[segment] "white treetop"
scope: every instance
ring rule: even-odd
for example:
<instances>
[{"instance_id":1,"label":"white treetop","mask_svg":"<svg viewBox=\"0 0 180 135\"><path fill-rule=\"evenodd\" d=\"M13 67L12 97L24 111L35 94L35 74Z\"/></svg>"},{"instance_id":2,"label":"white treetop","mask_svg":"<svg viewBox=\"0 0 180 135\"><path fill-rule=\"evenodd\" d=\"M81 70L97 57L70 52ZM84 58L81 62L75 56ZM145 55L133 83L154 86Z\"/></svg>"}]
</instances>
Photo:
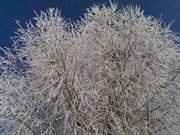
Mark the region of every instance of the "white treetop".
<instances>
[{"instance_id":1,"label":"white treetop","mask_svg":"<svg viewBox=\"0 0 180 135\"><path fill-rule=\"evenodd\" d=\"M64 20L57 9L50 9L46 12L36 13L35 24L31 23L27 23L27 27L23 29L20 25L16 35L13 39L14 49L1 49L5 55L0 58L0 126L4 124L4 129L0 130L5 135L179 135L180 129L180 55L177 48L180 44L180 39L178 35L172 32L169 26L166 26L160 21L151 16L145 16L143 12L139 7L133 6L128 6L122 9L118 9L117 5L111 3L111 7L101 6L96 6L90 7L80 21L69 23Z\"/></svg>"}]
</instances>

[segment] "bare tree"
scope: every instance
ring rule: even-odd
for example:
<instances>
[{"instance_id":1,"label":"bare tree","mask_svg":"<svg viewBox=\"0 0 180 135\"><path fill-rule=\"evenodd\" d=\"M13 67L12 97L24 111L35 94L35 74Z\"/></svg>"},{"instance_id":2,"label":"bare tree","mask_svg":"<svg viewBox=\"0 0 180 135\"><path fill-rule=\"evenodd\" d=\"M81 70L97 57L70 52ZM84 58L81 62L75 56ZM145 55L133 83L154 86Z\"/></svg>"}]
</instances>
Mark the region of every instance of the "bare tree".
<instances>
[{"instance_id":1,"label":"bare tree","mask_svg":"<svg viewBox=\"0 0 180 135\"><path fill-rule=\"evenodd\" d=\"M176 47L179 46L180 40L179 36L171 31L169 26L165 26L161 21L149 16L145 16L140 8L134 6L128 6L123 9L118 9L116 4L111 3L111 7L101 6L95 6L91 7L80 21L71 23L65 22L57 9L50 9L46 12L36 13L35 24L28 23L26 28L23 28L19 25L17 36L13 38L14 50L2 49L4 56L0 58L1 62L0 91L0 123L6 125L2 132L8 135L104 135L178 135L180 127L180 92L179 88L180 76L180 55Z\"/></svg>"}]
</instances>

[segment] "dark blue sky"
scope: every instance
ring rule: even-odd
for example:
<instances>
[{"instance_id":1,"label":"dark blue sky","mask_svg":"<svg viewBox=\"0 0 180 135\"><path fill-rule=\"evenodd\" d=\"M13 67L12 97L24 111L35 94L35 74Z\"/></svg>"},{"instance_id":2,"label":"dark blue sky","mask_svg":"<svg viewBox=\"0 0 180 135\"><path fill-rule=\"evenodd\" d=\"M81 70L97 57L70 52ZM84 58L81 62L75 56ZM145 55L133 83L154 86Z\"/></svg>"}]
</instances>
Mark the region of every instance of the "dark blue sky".
<instances>
[{"instance_id":1,"label":"dark blue sky","mask_svg":"<svg viewBox=\"0 0 180 135\"><path fill-rule=\"evenodd\" d=\"M97 4L104 3L104 2L108 3L108 0L0 0L0 46L6 46L11 44L10 37L14 35L14 33L16 30L17 26L15 22L16 18L18 21L19 19L21 24L23 24L29 20L34 16L34 14L33 10L34 10L38 11L47 9L51 7L57 7L62 11L62 15L66 18L70 18L74 20L78 19L79 16L82 16L86 8L93 4ZM131 3L136 4L141 6L141 8L145 10L145 14L148 15L152 15L158 18L161 16L161 17L165 22L169 23L174 20L174 22L172 26L172 29L176 32L180 33L180 0L116 0L119 4L120 8L126 5Z\"/></svg>"}]
</instances>

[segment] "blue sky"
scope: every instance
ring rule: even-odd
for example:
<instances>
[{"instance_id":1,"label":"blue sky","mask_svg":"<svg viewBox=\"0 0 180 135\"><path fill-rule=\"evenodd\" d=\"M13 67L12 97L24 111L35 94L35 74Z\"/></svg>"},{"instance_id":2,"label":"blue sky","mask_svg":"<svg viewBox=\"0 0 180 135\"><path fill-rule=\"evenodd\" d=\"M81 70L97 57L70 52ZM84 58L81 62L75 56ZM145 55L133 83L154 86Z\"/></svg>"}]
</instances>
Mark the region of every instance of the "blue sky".
<instances>
[{"instance_id":1,"label":"blue sky","mask_svg":"<svg viewBox=\"0 0 180 135\"><path fill-rule=\"evenodd\" d=\"M58 7L62 12L62 15L66 18L70 18L73 20L75 20L79 18L79 16L82 16L85 11L85 9L93 4L109 3L108 2L108 0L0 0L0 46L7 46L11 44L11 40L10 39L14 34L16 30L17 26L15 22L16 19L19 20L22 25L29 20L34 16L34 14L33 10L39 11L54 7ZM173 31L180 33L180 0L116 0L119 4L120 7L123 7L131 3L139 5L143 9L145 10L145 14L155 16L156 18L160 18L160 17L167 23L169 23L174 20L174 22L172 26Z\"/></svg>"}]
</instances>

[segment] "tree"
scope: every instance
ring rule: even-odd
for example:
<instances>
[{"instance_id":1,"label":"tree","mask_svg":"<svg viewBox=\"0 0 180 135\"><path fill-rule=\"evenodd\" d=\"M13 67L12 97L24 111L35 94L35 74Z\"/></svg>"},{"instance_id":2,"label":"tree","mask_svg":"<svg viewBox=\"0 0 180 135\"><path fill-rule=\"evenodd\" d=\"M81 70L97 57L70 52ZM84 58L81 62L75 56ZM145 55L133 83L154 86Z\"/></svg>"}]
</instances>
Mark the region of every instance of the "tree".
<instances>
[{"instance_id":1,"label":"tree","mask_svg":"<svg viewBox=\"0 0 180 135\"><path fill-rule=\"evenodd\" d=\"M57 9L50 9L46 12L42 12L35 17L36 24L28 23L26 28L19 27L17 34L13 39L14 46L13 50L3 49L4 55L1 59L0 96L0 123L5 124L4 134L19 135L97 135L141 135L166 134L177 135L180 131L180 93L179 89L180 75L180 57L177 47L180 42L179 36L171 31L169 26L163 26L163 23L153 17L144 15L141 9L135 6L128 6L123 9L119 9L115 3L109 7L103 6L95 6L91 7L80 21L71 23L65 22Z\"/></svg>"}]
</instances>

